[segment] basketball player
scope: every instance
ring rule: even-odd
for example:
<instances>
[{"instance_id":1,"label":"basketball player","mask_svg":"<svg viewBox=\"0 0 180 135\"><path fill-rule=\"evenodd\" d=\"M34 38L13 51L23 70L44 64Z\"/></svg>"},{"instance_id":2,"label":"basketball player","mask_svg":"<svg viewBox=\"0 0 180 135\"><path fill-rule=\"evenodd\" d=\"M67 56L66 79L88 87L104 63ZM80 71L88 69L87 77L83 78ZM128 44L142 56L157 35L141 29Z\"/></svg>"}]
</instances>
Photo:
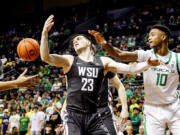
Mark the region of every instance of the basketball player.
<instances>
[{"instance_id":1,"label":"basketball player","mask_svg":"<svg viewBox=\"0 0 180 135\"><path fill-rule=\"evenodd\" d=\"M31 76L26 77L25 75L27 71L27 69L25 69L25 70L16 80L10 81L4 81L6 82L0 81L0 91L11 89L16 88L21 88L28 87L34 85L34 83L37 79L37 75Z\"/></svg>"},{"instance_id":2,"label":"basketball player","mask_svg":"<svg viewBox=\"0 0 180 135\"><path fill-rule=\"evenodd\" d=\"M118 63L111 59L107 57L99 57L92 55L91 48L92 50L92 44L90 39L85 35L80 34L75 36L72 40L74 49L78 55L77 57L70 55L65 55L49 54L48 41L48 33L54 24L53 17L55 16L51 15L46 21L44 25L42 33L40 49L41 60L47 63L58 67L62 67L67 79L67 107L66 107L68 115L66 119L66 126L65 130L66 134L75 135L104 135L109 134L103 125L98 115L96 106L98 93L102 84L102 81L107 72L109 71L117 73L123 73L132 74L144 71L145 70L152 66L156 66L160 64L160 61L157 59L152 59L154 60L149 59L145 62L134 65L129 65Z\"/></svg>"},{"instance_id":3,"label":"basketball player","mask_svg":"<svg viewBox=\"0 0 180 135\"><path fill-rule=\"evenodd\" d=\"M111 93L109 90L109 79L118 92L118 97L121 99L122 107L121 115L122 123L125 123L128 117L127 99L125 89L123 85L119 79L117 75L111 72L108 72L105 77L102 84L101 89L99 92L98 97L97 111L100 116L103 123L107 128L110 134L111 135L116 135L117 133L115 123L113 119L113 111L109 102L110 99L108 99L113 97L111 97ZM65 101L62 108L61 113L61 117L64 118L66 111L66 99Z\"/></svg>"},{"instance_id":4,"label":"basketball player","mask_svg":"<svg viewBox=\"0 0 180 135\"><path fill-rule=\"evenodd\" d=\"M179 54L173 52L168 49L168 39L171 34L170 30L166 26L162 25L155 24L151 29L149 33L149 39L148 37L149 44L152 49L146 51L140 50L133 52L125 52L113 47L107 43L103 36L99 33L95 31L88 31L95 37L97 42L103 46L110 55L120 60L129 61L138 61L142 62L147 60L149 57L154 58L159 58L163 64L156 67L152 67L143 72L144 79L145 97L144 111L145 119L145 130L148 135L160 135L164 134L166 126L167 124L173 134L174 135L180 135L180 104L177 97L176 92L179 82Z\"/></svg>"}]
</instances>

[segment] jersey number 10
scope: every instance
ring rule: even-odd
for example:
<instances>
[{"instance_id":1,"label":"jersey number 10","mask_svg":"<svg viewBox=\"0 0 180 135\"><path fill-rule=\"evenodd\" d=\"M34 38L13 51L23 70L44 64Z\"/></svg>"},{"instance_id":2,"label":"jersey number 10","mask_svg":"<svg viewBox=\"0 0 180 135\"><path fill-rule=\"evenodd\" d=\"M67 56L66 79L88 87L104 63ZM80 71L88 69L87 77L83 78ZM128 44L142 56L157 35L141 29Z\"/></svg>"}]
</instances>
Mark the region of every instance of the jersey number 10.
<instances>
[{"instance_id":1,"label":"jersey number 10","mask_svg":"<svg viewBox=\"0 0 180 135\"><path fill-rule=\"evenodd\" d=\"M163 74L157 73L157 76L156 85L165 86L166 84L168 75L167 74Z\"/></svg>"}]
</instances>

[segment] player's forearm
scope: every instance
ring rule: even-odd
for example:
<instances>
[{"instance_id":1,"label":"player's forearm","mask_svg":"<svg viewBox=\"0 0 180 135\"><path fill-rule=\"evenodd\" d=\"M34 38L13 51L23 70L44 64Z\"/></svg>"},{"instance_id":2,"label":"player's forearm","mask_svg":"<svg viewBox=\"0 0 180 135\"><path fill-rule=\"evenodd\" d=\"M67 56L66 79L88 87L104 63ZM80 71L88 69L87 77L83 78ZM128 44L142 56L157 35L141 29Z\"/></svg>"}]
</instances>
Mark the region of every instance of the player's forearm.
<instances>
[{"instance_id":1,"label":"player's forearm","mask_svg":"<svg viewBox=\"0 0 180 135\"><path fill-rule=\"evenodd\" d=\"M106 51L107 53L108 51L108 54L116 59L123 61L137 61L138 55L136 52L132 52L122 51L118 48L114 47L111 45L110 46L107 42L107 44L104 44L103 47Z\"/></svg>"},{"instance_id":2,"label":"player's forearm","mask_svg":"<svg viewBox=\"0 0 180 135\"><path fill-rule=\"evenodd\" d=\"M109 55L119 60L122 60L121 55L122 51L120 49L116 48L111 45L107 43L103 45L103 47Z\"/></svg>"},{"instance_id":3,"label":"player's forearm","mask_svg":"<svg viewBox=\"0 0 180 135\"><path fill-rule=\"evenodd\" d=\"M0 82L0 91L7 90L15 88L19 87L18 86L18 82L16 80L12 81Z\"/></svg>"},{"instance_id":4,"label":"player's forearm","mask_svg":"<svg viewBox=\"0 0 180 135\"><path fill-rule=\"evenodd\" d=\"M118 97L120 98L122 106L122 110L123 110L127 111L128 109L127 102L127 98L126 94L125 89L122 83L121 84L118 90Z\"/></svg>"},{"instance_id":5,"label":"player's forearm","mask_svg":"<svg viewBox=\"0 0 180 135\"><path fill-rule=\"evenodd\" d=\"M116 69L116 72L119 73L132 74L136 74L142 72L152 66L148 65L147 61L144 62L140 63L131 65L121 64L118 65Z\"/></svg>"},{"instance_id":6,"label":"player's forearm","mask_svg":"<svg viewBox=\"0 0 180 135\"><path fill-rule=\"evenodd\" d=\"M44 31L42 33L41 39L40 50L40 54L42 61L47 61L47 60L49 57L49 53L48 40L48 32Z\"/></svg>"},{"instance_id":7,"label":"player's forearm","mask_svg":"<svg viewBox=\"0 0 180 135\"><path fill-rule=\"evenodd\" d=\"M62 107L61 112L61 118L64 119L64 114L66 111L66 98L65 100Z\"/></svg>"}]
</instances>

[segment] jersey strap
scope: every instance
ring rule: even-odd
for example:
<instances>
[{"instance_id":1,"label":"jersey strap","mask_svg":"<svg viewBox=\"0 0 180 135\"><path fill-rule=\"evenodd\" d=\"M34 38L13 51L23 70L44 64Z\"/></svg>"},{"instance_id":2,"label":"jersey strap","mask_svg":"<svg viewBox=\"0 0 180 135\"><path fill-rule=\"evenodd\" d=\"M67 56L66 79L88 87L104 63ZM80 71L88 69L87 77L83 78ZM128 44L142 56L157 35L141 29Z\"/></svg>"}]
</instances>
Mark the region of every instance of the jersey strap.
<instances>
[{"instance_id":1,"label":"jersey strap","mask_svg":"<svg viewBox=\"0 0 180 135\"><path fill-rule=\"evenodd\" d=\"M170 50L170 53L168 61L163 64L169 64L170 60L171 62L172 56L172 52ZM158 56L155 50L154 49L154 54L157 59L158 57ZM162 60L161 62L163 62Z\"/></svg>"},{"instance_id":2,"label":"jersey strap","mask_svg":"<svg viewBox=\"0 0 180 135\"><path fill-rule=\"evenodd\" d=\"M178 59L178 55L179 54L175 53L176 57L176 67L179 75L180 75L179 64Z\"/></svg>"}]
</instances>

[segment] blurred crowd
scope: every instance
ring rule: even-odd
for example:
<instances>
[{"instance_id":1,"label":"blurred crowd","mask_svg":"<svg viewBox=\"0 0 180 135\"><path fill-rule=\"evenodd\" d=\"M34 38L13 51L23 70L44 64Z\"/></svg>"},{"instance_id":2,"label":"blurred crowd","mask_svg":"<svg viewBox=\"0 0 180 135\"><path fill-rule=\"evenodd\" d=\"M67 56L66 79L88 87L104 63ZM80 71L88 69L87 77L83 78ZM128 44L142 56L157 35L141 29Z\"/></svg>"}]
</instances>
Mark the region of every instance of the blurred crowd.
<instances>
[{"instance_id":1,"label":"blurred crowd","mask_svg":"<svg viewBox=\"0 0 180 135\"><path fill-rule=\"evenodd\" d=\"M35 87L24 89L14 89L10 91L4 91L0 93L0 130L2 135L10 134L14 135L18 134L22 135L29 134L30 127L36 134L55 135L53 134L59 135L63 134L63 122L62 117L60 114L66 95L66 80L61 68L57 68L42 62L39 58L31 62L26 62L19 58L16 51L17 44L22 38L29 37L33 38L40 42L42 27L44 21L41 17L42 23L29 23L25 21L15 24L9 24L7 31L0 32L0 57L3 65L0 68L0 80L5 81L14 80L23 71L25 67L28 67L28 74L30 75L39 74L39 79L36 83ZM125 51L133 51L139 49L149 49L147 38L146 28L157 23L167 25L172 31L172 36L169 40L169 48L176 52L180 52L180 37L176 33L180 32L180 2L174 0L172 1L160 1L160 0L152 4L148 4L142 7L140 6L135 7L126 17L115 19L109 18L102 24L96 24L94 30L101 32L105 37L107 39L108 43ZM118 135L143 135L145 130L143 125L145 121L143 115L144 92L143 79L142 74L130 75L125 75L119 74L119 77L123 83L125 88L128 101L128 105L129 117L128 121L124 124L121 123L120 115L121 111L121 102L117 96L117 92L114 87L110 85L110 89L114 99L110 102L114 112L114 119L117 127ZM74 7L70 10L74 12L68 17L63 17L55 16L55 26L49 36L49 41L50 53L65 54L75 54L72 45L67 46L62 43L74 32L74 28L78 25L86 21L96 13L102 12L98 8L92 13L90 9L80 8L83 10L78 10L78 8ZM96 55L103 56L108 56L100 45L96 45L97 51ZM133 64L137 62L131 62L127 64Z\"/></svg>"}]
</instances>

